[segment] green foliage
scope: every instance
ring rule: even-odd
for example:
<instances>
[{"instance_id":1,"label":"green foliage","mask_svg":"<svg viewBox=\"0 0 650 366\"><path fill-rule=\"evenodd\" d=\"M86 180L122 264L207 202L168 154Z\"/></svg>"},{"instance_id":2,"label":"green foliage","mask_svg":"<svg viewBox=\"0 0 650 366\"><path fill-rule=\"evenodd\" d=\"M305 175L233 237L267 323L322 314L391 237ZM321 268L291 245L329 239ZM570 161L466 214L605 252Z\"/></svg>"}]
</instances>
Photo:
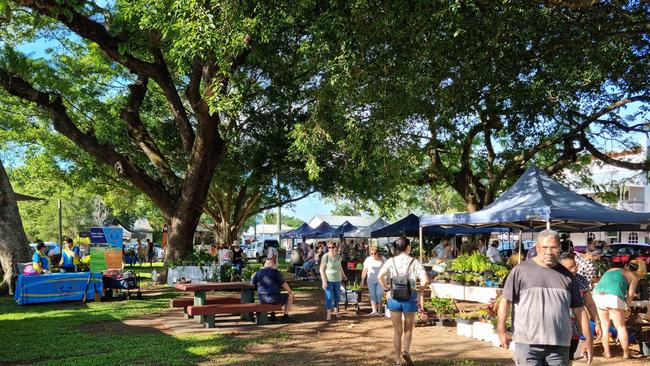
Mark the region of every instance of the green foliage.
<instances>
[{"instance_id":1,"label":"green foliage","mask_svg":"<svg viewBox=\"0 0 650 366\"><path fill-rule=\"evenodd\" d=\"M443 318L450 317L454 316L457 312L457 308L455 304L453 299L449 298L432 297L431 303L433 311L437 314L439 318Z\"/></svg>"},{"instance_id":2,"label":"green foliage","mask_svg":"<svg viewBox=\"0 0 650 366\"><path fill-rule=\"evenodd\" d=\"M171 262L169 267L184 266L209 266L213 265L217 262L217 258L213 256L208 252L204 251L195 251L181 260Z\"/></svg>"},{"instance_id":3,"label":"green foliage","mask_svg":"<svg viewBox=\"0 0 650 366\"><path fill-rule=\"evenodd\" d=\"M465 271L482 273L489 269L493 268L491 263L489 259L485 256L477 252L474 252L470 254L463 254L459 256L452 261L452 270L457 271Z\"/></svg>"},{"instance_id":4,"label":"green foliage","mask_svg":"<svg viewBox=\"0 0 650 366\"><path fill-rule=\"evenodd\" d=\"M261 264L253 263L248 262L250 263L246 263L246 266L243 268L241 278L244 281L250 281L255 272L256 272L261 268Z\"/></svg>"},{"instance_id":5,"label":"green foliage","mask_svg":"<svg viewBox=\"0 0 650 366\"><path fill-rule=\"evenodd\" d=\"M463 311L458 313L458 317L462 319L466 319L477 320L485 317L488 315L487 310L483 309L479 310L473 311Z\"/></svg>"}]
</instances>

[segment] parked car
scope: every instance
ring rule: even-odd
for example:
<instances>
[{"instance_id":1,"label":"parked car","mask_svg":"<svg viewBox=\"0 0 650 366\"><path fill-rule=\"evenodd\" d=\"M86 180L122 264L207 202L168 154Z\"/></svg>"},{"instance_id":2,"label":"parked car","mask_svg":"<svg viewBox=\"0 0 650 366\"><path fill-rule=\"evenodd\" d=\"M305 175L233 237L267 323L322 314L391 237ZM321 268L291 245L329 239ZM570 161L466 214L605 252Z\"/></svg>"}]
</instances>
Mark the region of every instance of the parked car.
<instances>
[{"instance_id":1,"label":"parked car","mask_svg":"<svg viewBox=\"0 0 650 366\"><path fill-rule=\"evenodd\" d=\"M247 249L244 252L247 258L255 258L258 262L262 262L263 259L266 258L266 251L267 243L271 243L275 248L279 248L279 242L274 239L267 239L259 241L253 242L249 244Z\"/></svg>"},{"instance_id":2,"label":"parked car","mask_svg":"<svg viewBox=\"0 0 650 366\"><path fill-rule=\"evenodd\" d=\"M46 254L51 257L52 256L60 254L60 249L58 244L53 242L45 242L46 248ZM33 254L36 250L37 243L31 243L30 246L31 252L29 253Z\"/></svg>"},{"instance_id":3,"label":"parked car","mask_svg":"<svg viewBox=\"0 0 650 366\"><path fill-rule=\"evenodd\" d=\"M650 265L650 244L636 243L615 243L609 245L609 248L603 251L603 257L614 267L622 267L630 261L634 259L640 259L645 261L647 265Z\"/></svg>"}]
</instances>

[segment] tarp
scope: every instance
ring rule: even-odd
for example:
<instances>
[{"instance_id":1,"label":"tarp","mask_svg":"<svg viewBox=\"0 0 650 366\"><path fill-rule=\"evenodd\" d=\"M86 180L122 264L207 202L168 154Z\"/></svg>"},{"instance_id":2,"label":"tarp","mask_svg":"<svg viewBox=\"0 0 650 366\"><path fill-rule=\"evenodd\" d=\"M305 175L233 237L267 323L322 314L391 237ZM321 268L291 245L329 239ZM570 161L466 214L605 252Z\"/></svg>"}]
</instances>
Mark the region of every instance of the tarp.
<instances>
[{"instance_id":1,"label":"tarp","mask_svg":"<svg viewBox=\"0 0 650 366\"><path fill-rule=\"evenodd\" d=\"M99 272L78 272L76 273L58 273L30 276L19 275L18 278L14 295L15 302L20 305L36 303L41 303L61 301L81 301L85 292L87 291L87 300L92 300L96 290L101 296L103 287L102 280L102 274ZM88 281L92 274L92 280Z\"/></svg>"},{"instance_id":2,"label":"tarp","mask_svg":"<svg viewBox=\"0 0 650 366\"><path fill-rule=\"evenodd\" d=\"M484 209L473 213L465 213L438 215L423 215L420 222L421 226L444 225L471 226L502 226L517 227L525 229L538 229L545 226L548 221L554 229L571 231L588 229L611 224L629 224L650 225L650 213L640 213L617 210L603 205L572 191L556 181L535 166L530 166L517 182L492 203Z\"/></svg>"},{"instance_id":3,"label":"tarp","mask_svg":"<svg viewBox=\"0 0 650 366\"><path fill-rule=\"evenodd\" d=\"M371 232L378 230L389 225L389 223L382 218L377 219L377 220L367 227L345 234L345 237L354 238L370 238Z\"/></svg>"},{"instance_id":4,"label":"tarp","mask_svg":"<svg viewBox=\"0 0 650 366\"><path fill-rule=\"evenodd\" d=\"M371 232L371 237L375 238L380 237L395 237L399 236L418 237L419 235L420 217L419 217L412 213L402 219L392 224L378 230ZM423 236L427 237L432 236L441 236L465 234L474 234L498 232L508 232L509 228L498 227L480 228L452 227L428 226L423 228Z\"/></svg>"},{"instance_id":5,"label":"tarp","mask_svg":"<svg viewBox=\"0 0 650 366\"><path fill-rule=\"evenodd\" d=\"M334 237L346 236L346 233L351 233L357 230L358 228L350 223L349 221L346 221L338 227L331 233L333 238Z\"/></svg>"}]
</instances>

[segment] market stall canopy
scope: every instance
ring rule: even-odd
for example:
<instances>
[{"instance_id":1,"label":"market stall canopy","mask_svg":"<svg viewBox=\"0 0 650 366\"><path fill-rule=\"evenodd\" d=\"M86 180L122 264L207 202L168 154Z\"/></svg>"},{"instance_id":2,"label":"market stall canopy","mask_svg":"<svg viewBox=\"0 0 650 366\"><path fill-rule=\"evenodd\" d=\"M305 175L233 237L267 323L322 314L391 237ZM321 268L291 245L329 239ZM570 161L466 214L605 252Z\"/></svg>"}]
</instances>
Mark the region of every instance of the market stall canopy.
<instances>
[{"instance_id":1,"label":"market stall canopy","mask_svg":"<svg viewBox=\"0 0 650 366\"><path fill-rule=\"evenodd\" d=\"M517 182L491 204L482 210L472 213L466 213L435 215L423 215L420 222L421 226L448 225L476 227L499 226L516 227L535 230L545 227L550 224L554 229L572 231L593 229L601 226L615 224L627 224L650 225L650 213L640 213L617 210L603 205L572 191L556 181L535 166L530 166Z\"/></svg>"},{"instance_id":2,"label":"market stall canopy","mask_svg":"<svg viewBox=\"0 0 650 366\"><path fill-rule=\"evenodd\" d=\"M331 233L333 238L334 237L338 237L337 238L342 236L346 237L347 235L345 234L350 233L351 233L359 229L348 221L345 221L343 224L338 227Z\"/></svg>"},{"instance_id":3,"label":"market stall canopy","mask_svg":"<svg viewBox=\"0 0 650 366\"><path fill-rule=\"evenodd\" d=\"M409 215L394 223L377 230L371 232L371 238L386 237L396 237L400 236L415 237L419 236L420 218L412 213ZM438 226L430 226L425 228L422 235L426 236L439 235L445 230Z\"/></svg>"},{"instance_id":4,"label":"market stall canopy","mask_svg":"<svg viewBox=\"0 0 650 366\"><path fill-rule=\"evenodd\" d=\"M333 237L330 235L334 230L334 228L326 222L323 222L315 228L313 228L311 232L305 235L303 235L303 237L308 238L322 238Z\"/></svg>"},{"instance_id":5,"label":"market stall canopy","mask_svg":"<svg viewBox=\"0 0 650 366\"><path fill-rule=\"evenodd\" d=\"M281 236L284 238L298 238L307 235L311 233L313 229L306 223L305 222L302 224L297 228L286 233Z\"/></svg>"},{"instance_id":6,"label":"market stall canopy","mask_svg":"<svg viewBox=\"0 0 650 366\"><path fill-rule=\"evenodd\" d=\"M409 237L419 237L420 218L412 213L404 218L392 224L378 230L371 232L371 237L375 238L382 237L395 237L403 235ZM430 236L441 236L467 234L476 234L498 232L508 232L510 228L498 227L479 228L465 227L454 227L428 226L423 228L423 235L427 237Z\"/></svg>"},{"instance_id":7,"label":"market stall canopy","mask_svg":"<svg viewBox=\"0 0 650 366\"><path fill-rule=\"evenodd\" d=\"M370 238L372 232L380 229L389 225L389 223L382 218L380 218L368 226L364 228L354 231L350 233L346 233L345 236L351 238Z\"/></svg>"}]
</instances>

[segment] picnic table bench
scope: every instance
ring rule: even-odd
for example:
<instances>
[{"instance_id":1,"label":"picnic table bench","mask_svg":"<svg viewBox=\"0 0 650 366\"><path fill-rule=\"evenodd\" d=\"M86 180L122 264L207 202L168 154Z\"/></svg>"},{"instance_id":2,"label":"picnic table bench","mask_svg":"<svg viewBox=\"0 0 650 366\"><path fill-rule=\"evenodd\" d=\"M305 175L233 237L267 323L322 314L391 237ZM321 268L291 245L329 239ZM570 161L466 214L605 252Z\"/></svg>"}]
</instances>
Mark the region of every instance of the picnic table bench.
<instances>
[{"instance_id":1,"label":"picnic table bench","mask_svg":"<svg viewBox=\"0 0 650 366\"><path fill-rule=\"evenodd\" d=\"M206 305L225 304L241 304L240 296L206 296ZM180 298L170 299L170 308L183 308L186 319L194 318L187 313L187 307L194 305L194 297L178 297Z\"/></svg>"},{"instance_id":2,"label":"picnic table bench","mask_svg":"<svg viewBox=\"0 0 650 366\"><path fill-rule=\"evenodd\" d=\"M268 312L283 310L283 305L251 303L244 303L242 304L217 304L211 305L189 306L187 308L187 314L191 316L204 316L205 318L204 324L208 328L215 328L215 314L222 314L253 313L256 313L256 324L261 325L268 324Z\"/></svg>"},{"instance_id":3,"label":"picnic table bench","mask_svg":"<svg viewBox=\"0 0 650 366\"><path fill-rule=\"evenodd\" d=\"M217 314L222 314L237 313L242 314L242 320L253 321L253 312L263 312L241 306L254 303L254 296L253 292L257 287L247 282L231 282L221 283L209 282L207 283L176 284L175 288L183 291L194 292L192 308L196 308L190 312L190 306L187 307L185 311L188 317L193 316L197 323L203 323L210 327L214 327L214 312L212 315L212 325L207 322L209 314L203 314L211 308L205 308L205 310L198 310L203 306L223 306L227 305L231 307L229 312L220 312ZM220 300L212 299L213 304L208 304L206 293L208 291L240 291L239 304L232 304L232 298L229 300ZM176 299L180 305L188 300ZM218 311L219 309L213 309Z\"/></svg>"}]
</instances>

